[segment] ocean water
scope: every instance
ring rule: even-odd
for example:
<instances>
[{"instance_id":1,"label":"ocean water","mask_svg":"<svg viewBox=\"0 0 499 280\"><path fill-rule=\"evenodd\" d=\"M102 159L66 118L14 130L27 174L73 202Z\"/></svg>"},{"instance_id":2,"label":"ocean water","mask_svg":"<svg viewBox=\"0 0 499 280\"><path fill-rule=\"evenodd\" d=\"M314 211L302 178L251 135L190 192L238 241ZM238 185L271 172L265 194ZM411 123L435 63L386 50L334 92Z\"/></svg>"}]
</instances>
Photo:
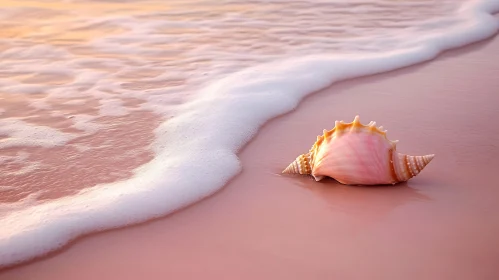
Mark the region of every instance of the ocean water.
<instances>
[{"instance_id":1,"label":"ocean water","mask_svg":"<svg viewBox=\"0 0 499 280\"><path fill-rule=\"evenodd\" d=\"M444 50L461 46L490 37L499 29L499 23L491 14L499 11L499 0L456 1L452 0L367 0L363 1L315 0L292 1L276 0L225 1L59 0L3 0L0 4L0 228L0 266L21 262L57 249L76 237L89 232L128 225L165 215L214 193L243 168L237 159L237 151L255 135L261 125L272 118L293 110L304 97L337 81L396 69L432 59Z\"/></svg>"}]
</instances>

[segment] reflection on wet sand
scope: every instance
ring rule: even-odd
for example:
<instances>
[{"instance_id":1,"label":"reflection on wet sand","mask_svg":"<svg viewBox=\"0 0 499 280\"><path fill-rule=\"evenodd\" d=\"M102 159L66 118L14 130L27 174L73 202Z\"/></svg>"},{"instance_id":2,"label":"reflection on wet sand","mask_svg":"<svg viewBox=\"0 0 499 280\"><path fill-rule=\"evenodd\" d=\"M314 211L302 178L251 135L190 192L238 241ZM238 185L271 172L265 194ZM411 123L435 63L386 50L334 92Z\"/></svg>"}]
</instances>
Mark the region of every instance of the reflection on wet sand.
<instances>
[{"instance_id":1,"label":"reflection on wet sand","mask_svg":"<svg viewBox=\"0 0 499 280\"><path fill-rule=\"evenodd\" d=\"M328 204L328 208L336 212L340 212L359 222L365 226L369 224L378 222L397 208L412 203L423 203L431 201L431 198L423 194L417 189L410 187L411 183L407 182L394 185L372 186L350 186L341 184L330 178L325 178L324 180L312 184L313 179L307 176L304 178L296 178L296 185L301 187L310 191Z\"/></svg>"}]
</instances>

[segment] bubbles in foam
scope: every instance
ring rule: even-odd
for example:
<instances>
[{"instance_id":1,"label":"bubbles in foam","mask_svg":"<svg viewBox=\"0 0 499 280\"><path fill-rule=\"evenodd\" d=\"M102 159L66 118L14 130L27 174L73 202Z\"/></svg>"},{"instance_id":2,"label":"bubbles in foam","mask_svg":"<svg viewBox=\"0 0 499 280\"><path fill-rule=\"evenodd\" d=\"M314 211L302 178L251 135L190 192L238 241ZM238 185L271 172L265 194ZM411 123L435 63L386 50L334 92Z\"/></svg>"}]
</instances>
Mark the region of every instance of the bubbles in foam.
<instances>
[{"instance_id":1,"label":"bubbles in foam","mask_svg":"<svg viewBox=\"0 0 499 280\"><path fill-rule=\"evenodd\" d=\"M72 127L85 132L85 135L93 134L94 133L101 129L104 125L98 123L93 121L98 117L89 115L81 114L77 114L79 115L69 116L69 117L73 123Z\"/></svg>"},{"instance_id":2,"label":"bubbles in foam","mask_svg":"<svg viewBox=\"0 0 499 280\"><path fill-rule=\"evenodd\" d=\"M4 148L20 146L32 146L49 147L60 146L65 144L75 136L68 133L64 133L58 130L45 126L34 125L24 121L15 119L0 119L0 135L6 135L7 137L0 140L0 148Z\"/></svg>"},{"instance_id":3,"label":"bubbles in foam","mask_svg":"<svg viewBox=\"0 0 499 280\"><path fill-rule=\"evenodd\" d=\"M19 152L14 155L10 156L0 156L0 166L4 167L7 170L3 170L4 175L18 175L28 173L38 169L40 165L39 162L28 161L29 155L25 152ZM0 192L4 191L8 191L18 189L14 186L0 186ZM9 170L9 167L13 165L16 166L22 166L14 170Z\"/></svg>"},{"instance_id":4,"label":"bubbles in foam","mask_svg":"<svg viewBox=\"0 0 499 280\"><path fill-rule=\"evenodd\" d=\"M124 107L122 106L123 102L121 100L117 99L105 99L107 100L102 100L100 101L99 114L102 116L122 116L128 114L128 110Z\"/></svg>"},{"instance_id":5,"label":"bubbles in foam","mask_svg":"<svg viewBox=\"0 0 499 280\"><path fill-rule=\"evenodd\" d=\"M234 10L224 16L216 15L213 19L204 7L191 11L186 21L185 14L149 11L136 17L108 16L87 24L110 23L130 31L88 41L82 40L81 45L63 50L47 47L11 48L5 57L15 62L5 64L8 72L15 73L23 61L47 54L54 60L74 59L68 63L74 81L61 86L40 89L48 94L47 100L76 96L81 99L90 96L97 99L100 106L99 116L127 114L119 98L134 97L147 101L141 107L154 110L166 117L174 115L156 129L153 147L156 157L136 170L131 179L82 190L78 195L40 204L28 199L32 207L23 207L0 217L0 223L7 226L0 231L0 264L10 264L31 258L55 249L77 236L88 232L131 224L169 213L214 193L241 169L236 152L254 136L260 126L271 118L290 111L308 94L343 79L392 70L431 59L443 50L463 45L491 36L498 28L497 21L489 14L499 10L499 1L473 1L456 8L455 1L439 1L437 6L427 1L394 2L390 1L312 1L285 2L287 9L278 8L281 1L254 1L276 6L274 13ZM28 123L18 122L5 131L11 136L16 135L28 145L35 138L38 145L65 145L73 136L56 130L31 127ZM103 127L92 127L93 116L79 113L72 120L76 127L90 133ZM146 69L151 72L133 77L136 87L124 86L131 77L122 77L125 72L139 73L138 69ZM421 20L420 15L439 13L435 18ZM153 83L166 81L174 83L158 86ZM349 28L338 28L347 21ZM234 0L224 4L240 3ZM88 147L79 145L82 151Z\"/></svg>"},{"instance_id":6,"label":"bubbles in foam","mask_svg":"<svg viewBox=\"0 0 499 280\"><path fill-rule=\"evenodd\" d=\"M24 198L16 202L12 203L4 203L0 204L0 220L4 217L17 210L20 210L27 207L28 206L32 206L37 204L37 198L43 193L39 192L36 192L31 194ZM0 186L0 193L9 191L14 190L17 188L10 186Z\"/></svg>"}]
</instances>

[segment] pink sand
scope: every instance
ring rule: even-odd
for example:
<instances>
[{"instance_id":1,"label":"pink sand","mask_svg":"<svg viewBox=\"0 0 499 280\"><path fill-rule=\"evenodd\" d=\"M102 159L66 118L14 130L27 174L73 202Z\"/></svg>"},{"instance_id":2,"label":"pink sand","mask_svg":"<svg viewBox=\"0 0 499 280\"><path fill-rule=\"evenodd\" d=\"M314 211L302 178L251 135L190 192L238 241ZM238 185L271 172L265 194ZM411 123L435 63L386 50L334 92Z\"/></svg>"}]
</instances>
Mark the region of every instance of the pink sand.
<instances>
[{"instance_id":1,"label":"pink sand","mask_svg":"<svg viewBox=\"0 0 499 280\"><path fill-rule=\"evenodd\" d=\"M499 63L499 38L446 53L435 61L393 72L339 83L305 100L295 112L271 121L240 154L244 168L243 172L216 195L173 215L138 226L96 234L78 240L62 251L28 264L5 270L0 274L1 280L50 279L368 279L499 279L499 202L499 183L495 177L499 163ZM307 151L323 128L332 128L335 120L351 121L357 113L365 124L372 120L388 129L388 138L400 140L398 151L415 155L435 153L436 157L421 174L407 183L391 187L351 187L341 185L332 180L317 183L311 177L281 176L280 171L300 153Z\"/></svg>"}]
</instances>

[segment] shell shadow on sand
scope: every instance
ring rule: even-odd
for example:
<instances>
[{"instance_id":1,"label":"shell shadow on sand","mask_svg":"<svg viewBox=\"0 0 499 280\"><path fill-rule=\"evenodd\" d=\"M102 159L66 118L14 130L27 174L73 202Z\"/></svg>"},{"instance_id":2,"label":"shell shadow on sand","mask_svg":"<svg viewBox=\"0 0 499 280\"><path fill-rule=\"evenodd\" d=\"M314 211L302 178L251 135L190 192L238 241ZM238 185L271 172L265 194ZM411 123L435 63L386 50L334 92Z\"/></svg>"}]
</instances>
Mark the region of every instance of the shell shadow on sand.
<instances>
[{"instance_id":1,"label":"shell shadow on sand","mask_svg":"<svg viewBox=\"0 0 499 280\"><path fill-rule=\"evenodd\" d=\"M397 208L414 203L421 203L433 201L432 199L410 185L416 186L421 185L416 182L409 183L405 182L394 185L360 186L344 185L329 177L326 178L320 182L316 182L311 176L302 176L296 175L288 177L296 185L311 192L327 203L328 207L331 211L340 212L345 215L364 224L376 223L382 220L387 216L394 212Z\"/></svg>"}]
</instances>

